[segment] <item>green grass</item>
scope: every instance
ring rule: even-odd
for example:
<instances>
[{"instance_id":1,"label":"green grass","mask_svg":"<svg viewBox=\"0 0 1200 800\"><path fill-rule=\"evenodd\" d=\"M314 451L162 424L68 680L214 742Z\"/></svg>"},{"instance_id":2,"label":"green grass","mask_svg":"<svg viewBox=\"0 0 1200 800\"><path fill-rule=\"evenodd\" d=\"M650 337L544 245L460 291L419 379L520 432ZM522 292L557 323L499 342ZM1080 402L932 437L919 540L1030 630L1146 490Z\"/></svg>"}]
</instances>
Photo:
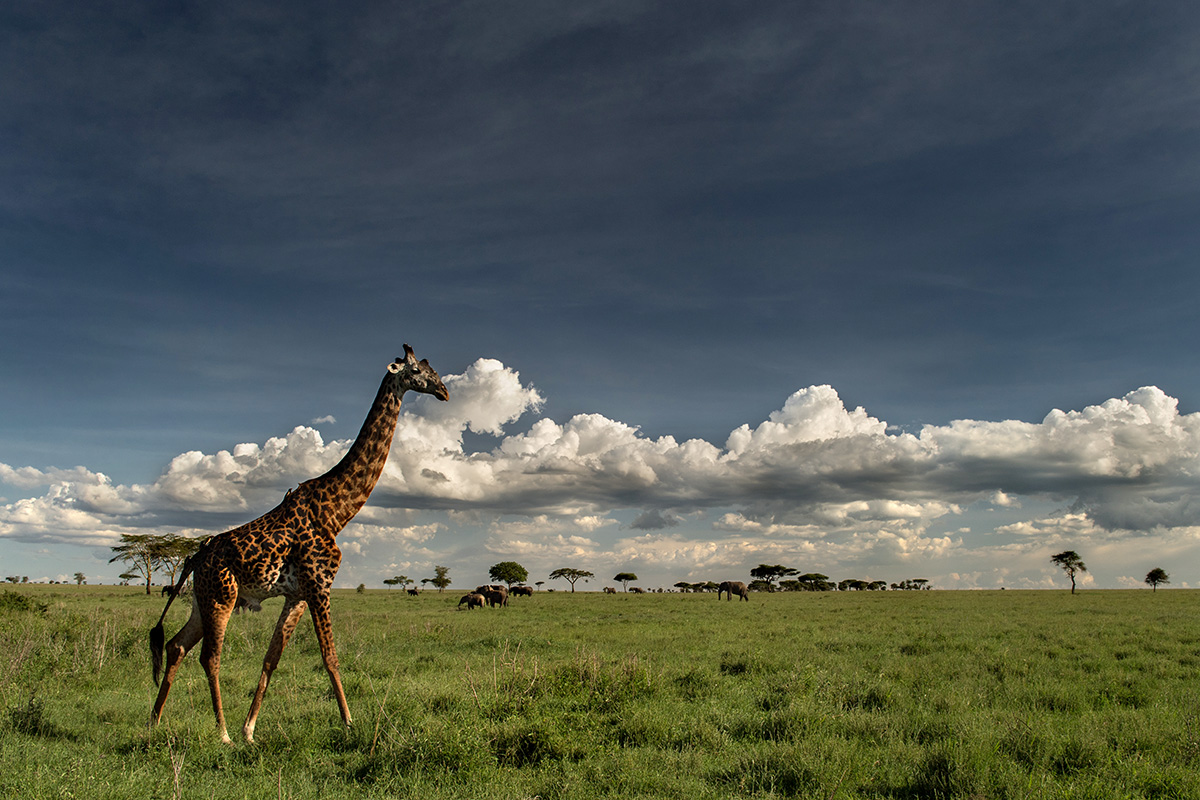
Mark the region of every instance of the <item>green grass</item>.
<instances>
[{"instance_id":1,"label":"green grass","mask_svg":"<svg viewBox=\"0 0 1200 800\"><path fill-rule=\"evenodd\" d=\"M272 681L252 744L221 745L215 733L206 682L194 651L183 666L159 728L146 727L153 696L146 637L163 604L134 588L23 586L0 591L0 792L23 797L383 798L785 798L1200 798L1200 703L1196 691L1200 622L1193 610L1200 596L1192 591L986 592L908 592L752 595L751 603L728 603L710 595L545 594L512 600L509 609L456 610L459 591L410 597L398 591L334 592L335 635L355 727L343 732L310 623L301 626ZM237 738L281 601L271 601L262 614L234 617L221 663L230 734ZM171 608L168 636L182 624L187 608Z\"/></svg>"}]
</instances>

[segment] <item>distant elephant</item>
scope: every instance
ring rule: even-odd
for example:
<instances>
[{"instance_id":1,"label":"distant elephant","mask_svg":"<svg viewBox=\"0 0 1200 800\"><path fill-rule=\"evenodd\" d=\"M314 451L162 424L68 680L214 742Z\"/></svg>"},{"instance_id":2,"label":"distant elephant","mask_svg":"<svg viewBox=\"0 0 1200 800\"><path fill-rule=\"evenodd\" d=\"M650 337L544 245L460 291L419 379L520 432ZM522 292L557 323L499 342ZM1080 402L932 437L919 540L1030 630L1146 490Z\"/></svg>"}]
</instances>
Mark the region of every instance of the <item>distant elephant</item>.
<instances>
[{"instance_id":1,"label":"distant elephant","mask_svg":"<svg viewBox=\"0 0 1200 800\"><path fill-rule=\"evenodd\" d=\"M726 593L726 601L731 600L734 594L739 595L742 600L748 601L748 588L745 583L738 581L724 581L719 584L718 591L718 598L720 601L722 592Z\"/></svg>"},{"instance_id":2,"label":"distant elephant","mask_svg":"<svg viewBox=\"0 0 1200 800\"><path fill-rule=\"evenodd\" d=\"M474 592L463 595L458 605L460 607L466 602L468 610L477 607L482 608L485 598L481 593Z\"/></svg>"},{"instance_id":3,"label":"distant elephant","mask_svg":"<svg viewBox=\"0 0 1200 800\"><path fill-rule=\"evenodd\" d=\"M606 594L616 594L617 590L613 587L604 587L603 592Z\"/></svg>"},{"instance_id":4,"label":"distant elephant","mask_svg":"<svg viewBox=\"0 0 1200 800\"><path fill-rule=\"evenodd\" d=\"M419 590L416 588L408 588L407 592L409 596L414 596L414 597L419 595Z\"/></svg>"},{"instance_id":5,"label":"distant elephant","mask_svg":"<svg viewBox=\"0 0 1200 800\"><path fill-rule=\"evenodd\" d=\"M638 587L630 587L629 591L634 593L643 594L645 593L645 589Z\"/></svg>"},{"instance_id":6,"label":"distant elephant","mask_svg":"<svg viewBox=\"0 0 1200 800\"><path fill-rule=\"evenodd\" d=\"M240 614L247 610L257 613L262 611L262 607L259 601L253 598L239 594L234 609L234 614Z\"/></svg>"},{"instance_id":7,"label":"distant elephant","mask_svg":"<svg viewBox=\"0 0 1200 800\"><path fill-rule=\"evenodd\" d=\"M533 587L522 585L513 587L510 591L511 596L525 596L532 597L534 593Z\"/></svg>"}]
</instances>

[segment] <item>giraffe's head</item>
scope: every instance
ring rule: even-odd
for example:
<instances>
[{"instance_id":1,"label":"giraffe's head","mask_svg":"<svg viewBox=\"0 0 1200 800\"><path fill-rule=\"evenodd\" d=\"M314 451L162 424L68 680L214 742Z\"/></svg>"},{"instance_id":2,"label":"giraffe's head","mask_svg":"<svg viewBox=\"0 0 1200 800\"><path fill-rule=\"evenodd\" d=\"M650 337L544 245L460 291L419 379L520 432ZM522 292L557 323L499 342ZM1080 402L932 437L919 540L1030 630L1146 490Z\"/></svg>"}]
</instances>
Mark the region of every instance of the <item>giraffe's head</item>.
<instances>
[{"instance_id":1,"label":"giraffe's head","mask_svg":"<svg viewBox=\"0 0 1200 800\"><path fill-rule=\"evenodd\" d=\"M405 356L396 359L393 363L388 365L389 372L393 378L392 383L393 389L399 397L407 390L411 390L432 395L443 401L448 400L448 392L437 372L423 359L418 362L411 347L404 343Z\"/></svg>"}]
</instances>

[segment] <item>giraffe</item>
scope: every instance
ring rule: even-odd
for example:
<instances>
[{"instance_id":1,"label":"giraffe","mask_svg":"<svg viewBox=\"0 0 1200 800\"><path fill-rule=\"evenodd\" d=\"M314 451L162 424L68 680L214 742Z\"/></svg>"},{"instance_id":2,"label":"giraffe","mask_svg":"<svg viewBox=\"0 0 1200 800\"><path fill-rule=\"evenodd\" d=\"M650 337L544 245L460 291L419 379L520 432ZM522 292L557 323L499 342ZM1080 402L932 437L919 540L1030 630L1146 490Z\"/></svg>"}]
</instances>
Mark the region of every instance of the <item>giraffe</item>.
<instances>
[{"instance_id":1,"label":"giraffe","mask_svg":"<svg viewBox=\"0 0 1200 800\"><path fill-rule=\"evenodd\" d=\"M411 348L404 344L405 355L389 365L376 397L358 436L343 459L329 471L290 490L278 506L249 523L209 538L185 564L157 625L150 633L153 676L159 687L150 722L157 725L181 660L194 645L202 641L200 660L207 676L217 727L223 742L230 743L223 712L219 682L220 654L228 620L237 605L257 606L265 598L283 595L284 605L263 663L261 676L243 729L245 741L253 742L254 728L267 686L285 647L307 607L310 611L323 659L345 727L353 723L341 681L330 621L330 590L342 556L334 538L365 504L384 467L396 428L403 394L410 389L447 401L449 392L426 360L417 361ZM193 608L186 625L164 646L163 618L189 575L193 576ZM159 685L165 650L166 668Z\"/></svg>"}]
</instances>

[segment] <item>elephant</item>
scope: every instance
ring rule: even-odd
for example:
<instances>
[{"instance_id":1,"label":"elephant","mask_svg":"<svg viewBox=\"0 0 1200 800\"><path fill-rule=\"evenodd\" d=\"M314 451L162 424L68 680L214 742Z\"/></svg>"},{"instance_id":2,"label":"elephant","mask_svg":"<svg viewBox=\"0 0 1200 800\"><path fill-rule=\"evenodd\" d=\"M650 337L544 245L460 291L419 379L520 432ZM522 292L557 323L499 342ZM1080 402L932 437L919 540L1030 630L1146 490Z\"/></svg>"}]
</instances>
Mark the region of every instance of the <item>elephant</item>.
<instances>
[{"instance_id":1,"label":"elephant","mask_svg":"<svg viewBox=\"0 0 1200 800\"><path fill-rule=\"evenodd\" d=\"M740 581L724 581L719 584L718 591L718 599L720 599L722 592L726 593L726 601L731 600L733 595L736 594L740 596L741 600L748 601L748 589L746 584Z\"/></svg>"},{"instance_id":2,"label":"elephant","mask_svg":"<svg viewBox=\"0 0 1200 800\"><path fill-rule=\"evenodd\" d=\"M506 607L508 599L508 591L506 586L498 585L484 585L476 588L476 592L482 595L491 607Z\"/></svg>"},{"instance_id":3,"label":"elephant","mask_svg":"<svg viewBox=\"0 0 1200 800\"><path fill-rule=\"evenodd\" d=\"M630 587L629 591L633 593L644 594L646 590L640 587Z\"/></svg>"},{"instance_id":4,"label":"elephant","mask_svg":"<svg viewBox=\"0 0 1200 800\"><path fill-rule=\"evenodd\" d=\"M408 588L407 591L408 595L414 597L419 595L419 590L416 588Z\"/></svg>"},{"instance_id":5,"label":"elephant","mask_svg":"<svg viewBox=\"0 0 1200 800\"><path fill-rule=\"evenodd\" d=\"M482 607L485 599L481 593L473 592L463 595L458 605L460 607L466 602L468 610L470 610L475 607Z\"/></svg>"},{"instance_id":6,"label":"elephant","mask_svg":"<svg viewBox=\"0 0 1200 800\"><path fill-rule=\"evenodd\" d=\"M606 594L616 594L617 592L616 588L612 587L604 587L602 591Z\"/></svg>"},{"instance_id":7,"label":"elephant","mask_svg":"<svg viewBox=\"0 0 1200 800\"><path fill-rule=\"evenodd\" d=\"M532 597L534 593L534 589L532 587L523 585L513 587L510 591L511 596L525 596Z\"/></svg>"}]
</instances>

